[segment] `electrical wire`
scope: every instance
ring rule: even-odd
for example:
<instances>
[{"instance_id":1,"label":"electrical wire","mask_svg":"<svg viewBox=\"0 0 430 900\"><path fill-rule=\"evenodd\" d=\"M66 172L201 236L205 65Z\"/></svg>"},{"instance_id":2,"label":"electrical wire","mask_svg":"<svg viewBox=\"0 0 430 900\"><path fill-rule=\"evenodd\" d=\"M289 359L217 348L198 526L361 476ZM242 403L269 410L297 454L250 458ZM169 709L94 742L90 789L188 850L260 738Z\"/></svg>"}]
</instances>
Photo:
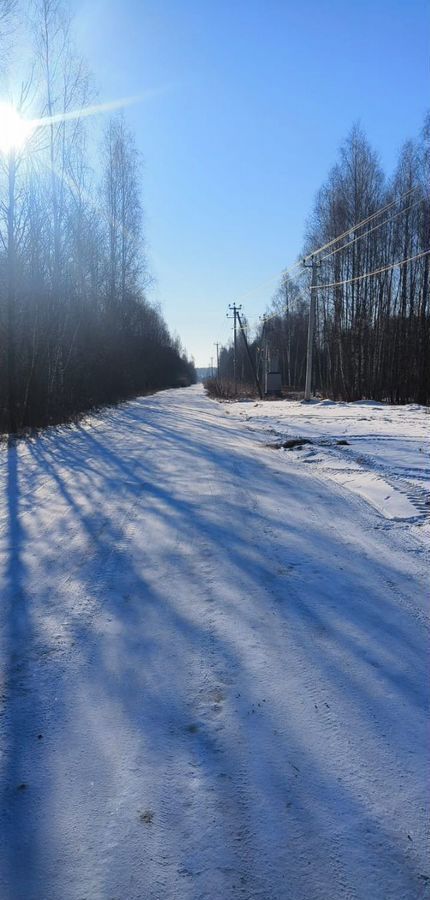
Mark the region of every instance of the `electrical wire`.
<instances>
[{"instance_id":1,"label":"electrical wire","mask_svg":"<svg viewBox=\"0 0 430 900\"><path fill-rule=\"evenodd\" d=\"M423 202L423 198L420 198L413 203L399 211L392 216L380 223L379 223L361 234L356 236L347 243L331 251L320 259L320 263L339 252L347 248L364 237L368 236L368 235L392 221L413 208Z\"/></svg>"},{"instance_id":2,"label":"electrical wire","mask_svg":"<svg viewBox=\"0 0 430 900\"><path fill-rule=\"evenodd\" d=\"M378 216L390 209L400 201L416 191L420 186L416 185L404 193L359 222L351 226L341 234L298 260L287 268L280 271L248 291L237 296L235 300L241 300L251 295L262 288L273 282L276 278L288 276L298 267L308 260L332 246L356 230L372 221ZM346 248L356 241L369 234L406 212L421 202L423 198L419 199L409 206L399 211L394 215L360 235L355 236L351 241L327 254L322 258L321 262L338 252ZM411 257L410 260L404 260L399 263L395 263L381 270L377 270L373 273L366 273L352 280L359 280L401 265L418 257ZM269 316L250 315L248 319L262 318L266 321L279 317L283 313L275 313ZM337 286L342 284L351 283L351 278L343 282L338 282L325 285L318 285L317 288ZM419 256L426 255L427 251Z\"/></svg>"},{"instance_id":3,"label":"electrical wire","mask_svg":"<svg viewBox=\"0 0 430 900\"><path fill-rule=\"evenodd\" d=\"M300 259L288 267L280 271L280 269L270 277L263 282L260 283L253 288L239 295L236 295L236 301L240 301L249 296L253 294L262 288L267 286L280 277L284 277L286 275L290 275L297 267L301 265L302 260Z\"/></svg>"},{"instance_id":4,"label":"electrical wire","mask_svg":"<svg viewBox=\"0 0 430 900\"><path fill-rule=\"evenodd\" d=\"M419 185L417 185L412 188L372 214L359 222L351 226L345 231L325 244L309 253L307 256L303 257L303 262L322 252L335 244L340 240L348 236L353 231L367 224L379 215L396 205L398 201L403 199L418 189Z\"/></svg>"},{"instance_id":5,"label":"electrical wire","mask_svg":"<svg viewBox=\"0 0 430 900\"><path fill-rule=\"evenodd\" d=\"M361 280L365 278L372 277L385 272L393 268L401 267L401 266L430 254L430 249L427 250L413 256L380 268L371 272L363 273L362 275L336 282L313 285L309 288L312 290L316 290L342 286Z\"/></svg>"},{"instance_id":6,"label":"electrical wire","mask_svg":"<svg viewBox=\"0 0 430 900\"><path fill-rule=\"evenodd\" d=\"M423 257L430 253L430 249L421 253L398 262L396 262L380 268L372 272L365 273L350 279L331 283L317 285L309 287L312 290L318 290L320 289L341 286L383 273L393 268L400 267L407 263ZM260 317L264 323L276 318L279 318L283 316L283 312L276 312L268 316L264 315Z\"/></svg>"},{"instance_id":7,"label":"electrical wire","mask_svg":"<svg viewBox=\"0 0 430 900\"><path fill-rule=\"evenodd\" d=\"M396 203L408 196L419 188L418 184L369 216L357 223L351 226L344 232L325 244L314 250L304 257L302 257L285 269L279 271L272 276L248 291L237 296L235 300L239 301L253 294L257 291L271 283L277 278L289 275L304 262L308 260L349 235L352 231L356 230L374 219L379 215L396 205ZM399 211L396 215L406 212L408 208ZM365 235L356 236L353 240L357 240ZM376 228L382 226L381 222ZM371 233L371 229L366 233ZM327 254L326 258L331 254ZM416 202L421 202L421 199Z\"/></svg>"}]
</instances>

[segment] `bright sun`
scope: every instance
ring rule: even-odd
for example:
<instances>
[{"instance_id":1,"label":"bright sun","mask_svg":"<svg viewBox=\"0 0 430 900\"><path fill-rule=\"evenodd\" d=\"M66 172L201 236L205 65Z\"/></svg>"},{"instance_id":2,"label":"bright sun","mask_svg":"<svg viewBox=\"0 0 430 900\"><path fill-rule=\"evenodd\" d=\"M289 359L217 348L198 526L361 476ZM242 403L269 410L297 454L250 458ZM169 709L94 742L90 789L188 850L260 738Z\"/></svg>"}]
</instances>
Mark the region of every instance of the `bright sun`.
<instances>
[{"instance_id":1,"label":"bright sun","mask_svg":"<svg viewBox=\"0 0 430 900\"><path fill-rule=\"evenodd\" d=\"M22 148L34 128L33 123L22 118L14 107L8 103L0 102L0 152L7 154L14 150L18 150Z\"/></svg>"}]
</instances>

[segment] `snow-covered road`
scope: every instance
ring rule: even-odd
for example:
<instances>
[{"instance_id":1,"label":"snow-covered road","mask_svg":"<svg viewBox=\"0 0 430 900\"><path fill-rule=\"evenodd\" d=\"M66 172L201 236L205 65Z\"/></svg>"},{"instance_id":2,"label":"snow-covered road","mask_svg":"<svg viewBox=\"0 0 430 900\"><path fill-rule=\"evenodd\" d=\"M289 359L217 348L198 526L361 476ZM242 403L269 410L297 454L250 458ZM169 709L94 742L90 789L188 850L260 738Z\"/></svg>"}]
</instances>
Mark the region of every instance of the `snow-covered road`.
<instances>
[{"instance_id":1,"label":"snow-covered road","mask_svg":"<svg viewBox=\"0 0 430 900\"><path fill-rule=\"evenodd\" d=\"M231 407L212 402L196 387L137 400L70 428L53 429L32 440L1 450L1 776L2 780L0 900L408 900L424 899L430 887L430 871L426 857L426 649L426 549L407 517L383 517L376 507L313 464L298 464L295 454L267 448L257 421L245 423Z\"/></svg>"}]
</instances>

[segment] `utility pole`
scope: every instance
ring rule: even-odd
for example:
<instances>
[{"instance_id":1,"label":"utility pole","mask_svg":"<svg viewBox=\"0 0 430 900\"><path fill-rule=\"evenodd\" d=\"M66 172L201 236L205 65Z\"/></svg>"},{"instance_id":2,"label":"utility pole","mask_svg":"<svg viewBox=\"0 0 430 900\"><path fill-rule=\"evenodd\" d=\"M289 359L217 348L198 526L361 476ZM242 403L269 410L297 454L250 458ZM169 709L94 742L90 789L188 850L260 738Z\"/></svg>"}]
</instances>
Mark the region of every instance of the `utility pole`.
<instances>
[{"instance_id":1,"label":"utility pole","mask_svg":"<svg viewBox=\"0 0 430 900\"><path fill-rule=\"evenodd\" d=\"M263 364L264 360L264 342L265 336L266 316L264 315L260 319L262 325L260 345L258 348L258 353L257 374L260 379L260 375L264 381L264 368Z\"/></svg>"},{"instance_id":2,"label":"utility pole","mask_svg":"<svg viewBox=\"0 0 430 900\"><path fill-rule=\"evenodd\" d=\"M230 316L227 312L227 318L234 318L234 355L233 360L234 382L234 390L237 395L237 326L236 322L238 313L242 309L242 305L237 306L234 303L229 305L229 309L233 312L233 316Z\"/></svg>"},{"instance_id":3,"label":"utility pole","mask_svg":"<svg viewBox=\"0 0 430 900\"><path fill-rule=\"evenodd\" d=\"M212 379L214 374L213 369L213 355L210 359L210 360L211 377Z\"/></svg>"},{"instance_id":4,"label":"utility pole","mask_svg":"<svg viewBox=\"0 0 430 900\"><path fill-rule=\"evenodd\" d=\"M247 353L249 362L253 373L257 388L260 399L263 399L263 396L260 383L250 351L248 342L244 328L238 311L236 311L236 315L238 320L242 335Z\"/></svg>"},{"instance_id":5,"label":"utility pole","mask_svg":"<svg viewBox=\"0 0 430 900\"><path fill-rule=\"evenodd\" d=\"M312 278L310 292L310 302L308 328L307 347L306 374L304 401L310 401L312 386L312 368L313 350L316 303L317 273L320 263L316 262L313 254L309 265L303 259L303 266L312 269Z\"/></svg>"},{"instance_id":6,"label":"utility pole","mask_svg":"<svg viewBox=\"0 0 430 900\"><path fill-rule=\"evenodd\" d=\"M214 345L216 348L216 354L217 368L217 372L216 376L218 380L219 377L219 346L220 346L219 342L215 342Z\"/></svg>"}]
</instances>

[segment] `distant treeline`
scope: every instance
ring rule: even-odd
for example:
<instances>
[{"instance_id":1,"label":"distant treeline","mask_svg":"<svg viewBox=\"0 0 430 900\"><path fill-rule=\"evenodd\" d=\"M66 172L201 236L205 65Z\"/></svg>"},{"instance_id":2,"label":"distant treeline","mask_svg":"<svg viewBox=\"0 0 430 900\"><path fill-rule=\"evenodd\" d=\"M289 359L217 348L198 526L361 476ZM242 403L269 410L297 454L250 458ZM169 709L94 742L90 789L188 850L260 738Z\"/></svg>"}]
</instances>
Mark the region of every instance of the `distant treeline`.
<instances>
[{"instance_id":1,"label":"distant treeline","mask_svg":"<svg viewBox=\"0 0 430 900\"><path fill-rule=\"evenodd\" d=\"M345 237L316 255L318 284L335 286L317 289L315 342L314 347L314 388L331 397L352 400L366 397L395 402L430 403L430 315L429 292L430 255L421 255L430 248L430 119L428 115L418 141L407 141L402 149L393 177L387 181L376 155L360 128L355 126L339 152L339 158L317 196L308 227L303 252L304 256L327 244L340 235ZM260 327L252 346L257 364L262 352L280 358L283 386L303 391L305 381L306 351L309 305L310 269L294 277L285 273L267 314L266 324ZM233 349L223 348L220 360L220 374L231 378L233 373ZM238 375L250 383L253 377L243 349L239 344ZM412 260L397 268L390 268L391 263ZM361 278L362 274L384 270L368 278ZM358 229L355 224L367 219Z\"/></svg>"},{"instance_id":2,"label":"distant treeline","mask_svg":"<svg viewBox=\"0 0 430 900\"><path fill-rule=\"evenodd\" d=\"M23 148L4 153L0 161L0 428L1 432L64 421L87 408L170 386L186 385L195 381L194 367L184 353L177 338L172 338L160 313L147 299L146 290L150 281L145 257L141 195L141 165L134 139L121 114L109 119L102 134L96 135L90 117L60 118L95 102L90 75L73 44L66 4L56 0L35 0L31 5L10 0L0 0L0 75L4 97L17 69L23 45L31 47L30 77L14 100L24 117L53 119L49 126L37 129Z\"/></svg>"}]
</instances>

